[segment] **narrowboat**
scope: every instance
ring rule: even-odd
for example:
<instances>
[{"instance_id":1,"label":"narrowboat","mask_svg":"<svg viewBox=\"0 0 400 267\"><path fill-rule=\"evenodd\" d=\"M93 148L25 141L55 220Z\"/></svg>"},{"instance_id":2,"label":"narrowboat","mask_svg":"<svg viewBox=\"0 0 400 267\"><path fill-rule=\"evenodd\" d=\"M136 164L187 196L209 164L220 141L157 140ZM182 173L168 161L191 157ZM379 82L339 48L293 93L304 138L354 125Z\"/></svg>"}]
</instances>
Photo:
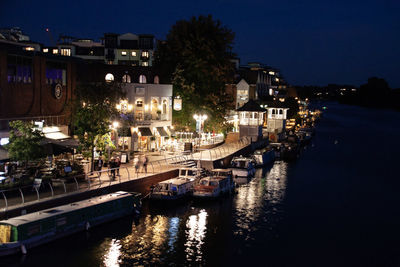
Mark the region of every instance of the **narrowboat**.
<instances>
[{"instance_id":1,"label":"narrowboat","mask_svg":"<svg viewBox=\"0 0 400 267\"><path fill-rule=\"evenodd\" d=\"M179 176L175 178L170 179L160 182L156 185L151 187L150 193L149 195L149 199L154 200L176 200L184 198L188 196L192 195L193 191L194 181L201 176L201 169L193 168L179 168Z\"/></svg>"},{"instance_id":2,"label":"narrowboat","mask_svg":"<svg viewBox=\"0 0 400 267\"><path fill-rule=\"evenodd\" d=\"M211 172L211 176L205 177L200 179L194 188L193 195L196 198L203 198L201 199L210 198L216 198L224 194L229 193L233 191L235 186L232 177L232 171L228 169L212 169Z\"/></svg>"},{"instance_id":3,"label":"narrowboat","mask_svg":"<svg viewBox=\"0 0 400 267\"><path fill-rule=\"evenodd\" d=\"M87 230L91 227L137 212L141 207L140 193L131 193L120 191L114 193L64 205L16 217L6 220L0 221L0 256L21 253L26 254L28 249L44 244L68 235L82 231Z\"/></svg>"},{"instance_id":4,"label":"narrowboat","mask_svg":"<svg viewBox=\"0 0 400 267\"><path fill-rule=\"evenodd\" d=\"M245 183L255 175L255 162L253 158L240 156L241 157L234 157L231 162L231 168L234 181L239 184Z\"/></svg>"}]
</instances>

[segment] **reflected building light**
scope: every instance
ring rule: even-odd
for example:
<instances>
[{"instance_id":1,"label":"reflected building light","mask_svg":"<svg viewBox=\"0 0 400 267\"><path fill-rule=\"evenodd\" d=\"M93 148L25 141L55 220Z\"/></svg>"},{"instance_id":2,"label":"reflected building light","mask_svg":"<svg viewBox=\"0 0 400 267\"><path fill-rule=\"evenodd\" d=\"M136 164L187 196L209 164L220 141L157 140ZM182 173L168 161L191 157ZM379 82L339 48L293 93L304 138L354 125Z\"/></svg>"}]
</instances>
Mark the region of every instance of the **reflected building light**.
<instances>
[{"instance_id":1,"label":"reflected building light","mask_svg":"<svg viewBox=\"0 0 400 267\"><path fill-rule=\"evenodd\" d=\"M113 239L111 241L110 247L106 254L105 253L103 262L106 267L113 267L120 266L120 262L119 258L121 254L120 249L121 249L121 245L119 240Z\"/></svg>"},{"instance_id":2,"label":"reflected building light","mask_svg":"<svg viewBox=\"0 0 400 267\"><path fill-rule=\"evenodd\" d=\"M193 258L197 261L202 261L202 252L201 248L203 244L206 233L207 212L203 209L198 213L200 214L190 216L187 221L186 226L188 229L186 233L187 235L185 246L186 258L189 259Z\"/></svg>"},{"instance_id":3,"label":"reflected building light","mask_svg":"<svg viewBox=\"0 0 400 267\"><path fill-rule=\"evenodd\" d=\"M179 230L179 223L180 219L178 217L174 217L169 219L169 237L168 246L169 246L171 251L174 250L174 243L176 242Z\"/></svg>"},{"instance_id":4,"label":"reflected building light","mask_svg":"<svg viewBox=\"0 0 400 267\"><path fill-rule=\"evenodd\" d=\"M153 219L153 223L155 220L155 223L152 228L152 245L158 247L162 246L164 242L167 238L168 222L168 218L158 215Z\"/></svg>"}]
</instances>

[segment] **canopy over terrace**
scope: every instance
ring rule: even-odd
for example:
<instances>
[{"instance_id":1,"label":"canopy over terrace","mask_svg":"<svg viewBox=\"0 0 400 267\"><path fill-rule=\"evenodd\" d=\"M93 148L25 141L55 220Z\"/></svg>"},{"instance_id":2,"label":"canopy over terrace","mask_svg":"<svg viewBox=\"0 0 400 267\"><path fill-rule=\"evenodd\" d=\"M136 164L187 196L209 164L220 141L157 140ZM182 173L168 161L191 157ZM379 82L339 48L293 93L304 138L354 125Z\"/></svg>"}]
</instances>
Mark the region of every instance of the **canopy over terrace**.
<instances>
[{"instance_id":1,"label":"canopy over terrace","mask_svg":"<svg viewBox=\"0 0 400 267\"><path fill-rule=\"evenodd\" d=\"M50 155L58 155L63 153L70 152L74 153L74 149L75 149L79 146L79 142L76 140L71 138L67 139L57 140L55 139L45 138L42 142L42 144L45 148L47 154Z\"/></svg>"}]
</instances>

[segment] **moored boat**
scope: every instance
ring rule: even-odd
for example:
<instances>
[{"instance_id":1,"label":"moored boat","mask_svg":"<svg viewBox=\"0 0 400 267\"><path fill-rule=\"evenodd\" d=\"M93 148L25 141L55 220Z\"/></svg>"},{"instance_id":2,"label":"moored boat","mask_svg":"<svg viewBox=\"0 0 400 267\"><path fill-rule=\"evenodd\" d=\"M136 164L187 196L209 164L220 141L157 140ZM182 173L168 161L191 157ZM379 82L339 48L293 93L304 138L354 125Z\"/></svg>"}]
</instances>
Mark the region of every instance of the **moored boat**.
<instances>
[{"instance_id":1,"label":"moored boat","mask_svg":"<svg viewBox=\"0 0 400 267\"><path fill-rule=\"evenodd\" d=\"M232 171L228 169L213 169L210 176L201 178L195 186L193 192L193 196L197 198L216 198L224 194L232 192L234 189L234 183L232 177Z\"/></svg>"},{"instance_id":2,"label":"moored boat","mask_svg":"<svg viewBox=\"0 0 400 267\"><path fill-rule=\"evenodd\" d=\"M255 167L261 167L271 163L275 160L275 151L271 148L273 147L268 147L260 150L256 150L253 155L253 157L255 160Z\"/></svg>"},{"instance_id":3,"label":"moored boat","mask_svg":"<svg viewBox=\"0 0 400 267\"><path fill-rule=\"evenodd\" d=\"M114 193L93 198L32 213L16 217L6 220L0 221L0 256L21 253L26 254L27 250L34 247L77 232L87 230L91 227L131 214L134 211L140 209L140 193L131 193L120 191Z\"/></svg>"},{"instance_id":4,"label":"moored boat","mask_svg":"<svg viewBox=\"0 0 400 267\"><path fill-rule=\"evenodd\" d=\"M253 158L240 156L241 157L234 157L231 162L231 166L232 174L234 181L239 184L245 183L255 175L255 162Z\"/></svg>"},{"instance_id":5,"label":"moored boat","mask_svg":"<svg viewBox=\"0 0 400 267\"><path fill-rule=\"evenodd\" d=\"M149 198L153 200L175 200L183 198L192 195L193 191L194 182L201 176L201 169L193 168L180 168L178 177L159 182L158 184L151 188L150 195L149 193Z\"/></svg>"}]
</instances>

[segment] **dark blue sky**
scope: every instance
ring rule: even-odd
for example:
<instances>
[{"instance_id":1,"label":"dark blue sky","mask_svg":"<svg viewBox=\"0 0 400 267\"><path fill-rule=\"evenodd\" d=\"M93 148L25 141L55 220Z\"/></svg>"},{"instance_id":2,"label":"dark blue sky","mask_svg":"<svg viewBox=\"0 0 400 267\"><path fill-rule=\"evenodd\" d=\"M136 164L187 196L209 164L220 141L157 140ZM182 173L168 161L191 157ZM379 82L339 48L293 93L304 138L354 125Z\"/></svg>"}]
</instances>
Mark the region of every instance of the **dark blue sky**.
<instances>
[{"instance_id":1,"label":"dark blue sky","mask_svg":"<svg viewBox=\"0 0 400 267\"><path fill-rule=\"evenodd\" d=\"M187 19L194 15L211 14L236 33L235 44L235 51L241 59L242 64L252 61L258 61L280 69L282 73L292 85L324 85L330 83L342 83L359 85L366 82L368 77L377 76L386 79L392 88L400 88L400 0L366 0L362 1L326 0L315 1L303 0L252 0L230 1L226 0L178 1L174 0L132 1L109 1L99 0L88 3L81 1L50 1L0 0L0 27L19 26L34 40L48 44L49 39L44 29L48 26L53 32L55 40L60 33L80 37L89 37L97 39L105 32L126 33L151 33L162 40L176 20Z\"/></svg>"}]
</instances>

